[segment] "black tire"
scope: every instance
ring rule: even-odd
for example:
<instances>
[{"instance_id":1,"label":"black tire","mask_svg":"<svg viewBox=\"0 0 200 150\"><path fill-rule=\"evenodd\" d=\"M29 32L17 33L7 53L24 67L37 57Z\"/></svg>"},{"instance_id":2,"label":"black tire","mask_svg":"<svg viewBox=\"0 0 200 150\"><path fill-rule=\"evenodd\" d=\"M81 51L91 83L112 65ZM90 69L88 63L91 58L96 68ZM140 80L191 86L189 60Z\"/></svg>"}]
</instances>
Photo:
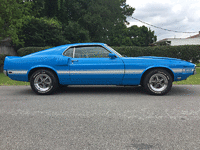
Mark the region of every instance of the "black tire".
<instances>
[{"instance_id":1,"label":"black tire","mask_svg":"<svg viewBox=\"0 0 200 150\"><path fill-rule=\"evenodd\" d=\"M145 89L149 94L154 95L164 95L168 93L171 89L172 85L172 78L170 74L165 70L161 69L155 69L151 71L145 76L143 83L143 85Z\"/></svg>"},{"instance_id":2,"label":"black tire","mask_svg":"<svg viewBox=\"0 0 200 150\"><path fill-rule=\"evenodd\" d=\"M57 89L58 85L58 81L56 77L53 72L49 71L50 70L41 69L36 71L32 74L32 75L30 79L30 84L33 91L37 94L43 95L47 95L52 93Z\"/></svg>"},{"instance_id":3,"label":"black tire","mask_svg":"<svg viewBox=\"0 0 200 150\"><path fill-rule=\"evenodd\" d=\"M61 89L69 87L67 86L69 85L65 85L60 84L57 86Z\"/></svg>"}]
</instances>

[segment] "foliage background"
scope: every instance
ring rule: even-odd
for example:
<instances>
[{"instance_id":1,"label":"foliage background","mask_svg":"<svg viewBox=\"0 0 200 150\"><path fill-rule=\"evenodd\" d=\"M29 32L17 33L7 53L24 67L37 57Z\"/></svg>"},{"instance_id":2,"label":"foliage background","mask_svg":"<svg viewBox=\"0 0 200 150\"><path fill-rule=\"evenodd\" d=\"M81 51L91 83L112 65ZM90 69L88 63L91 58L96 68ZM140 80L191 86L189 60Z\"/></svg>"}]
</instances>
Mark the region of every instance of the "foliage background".
<instances>
[{"instance_id":1,"label":"foliage background","mask_svg":"<svg viewBox=\"0 0 200 150\"><path fill-rule=\"evenodd\" d=\"M147 46L157 40L157 38L151 30L144 26L142 27L135 26L127 27L129 23L126 19L134 13L135 9L126 4L126 0L62 0L0 0L0 40L9 37L11 38L16 51L22 47L26 47L35 46L39 47L44 46L56 46L69 43L92 42L99 42L106 43L110 45L121 46Z\"/></svg>"},{"instance_id":2,"label":"foliage background","mask_svg":"<svg viewBox=\"0 0 200 150\"><path fill-rule=\"evenodd\" d=\"M152 30L144 26L140 27L135 25L127 27L128 24L127 17L132 16L135 10L135 9L126 4L126 0L51 0L0 0L0 40L9 37L12 39L12 45L20 56L22 56L51 47L70 43L93 42L99 42L106 43L112 46L121 54L133 57L140 56L160 56L178 58L196 63L199 59L199 55L200 50L199 46L175 46L171 47L167 46L163 47L148 47L158 39ZM0 55L0 67L2 66L5 56L6 55Z\"/></svg>"},{"instance_id":3,"label":"foliage background","mask_svg":"<svg viewBox=\"0 0 200 150\"><path fill-rule=\"evenodd\" d=\"M113 46L114 49L121 54L128 57L148 56L149 56L168 57L181 59L184 60L189 61L193 63L198 63L200 59L200 45L186 45L184 46L163 46L147 47L129 46L123 46L119 47ZM50 48L50 46L48 47L32 47L22 48L18 50L18 54L19 56L23 56L34 52L40 51L45 49Z\"/></svg>"}]
</instances>

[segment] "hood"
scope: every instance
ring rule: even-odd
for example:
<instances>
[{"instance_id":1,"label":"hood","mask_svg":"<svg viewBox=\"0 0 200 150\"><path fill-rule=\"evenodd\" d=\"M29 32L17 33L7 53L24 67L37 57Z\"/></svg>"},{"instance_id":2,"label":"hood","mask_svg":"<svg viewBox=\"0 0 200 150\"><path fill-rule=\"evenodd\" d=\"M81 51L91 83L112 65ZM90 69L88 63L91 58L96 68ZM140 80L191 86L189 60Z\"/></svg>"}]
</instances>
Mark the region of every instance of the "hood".
<instances>
[{"instance_id":1,"label":"hood","mask_svg":"<svg viewBox=\"0 0 200 150\"><path fill-rule=\"evenodd\" d=\"M134 58L138 58L149 59L155 59L168 60L176 60L183 61L183 60L175 58L164 57L150 56L141 56L137 57Z\"/></svg>"},{"instance_id":2,"label":"hood","mask_svg":"<svg viewBox=\"0 0 200 150\"><path fill-rule=\"evenodd\" d=\"M195 64L188 62L187 61L175 58L164 57L148 56L141 56L139 57L124 57L122 58L125 63L134 63L134 64L136 63L142 65L156 65L160 66L158 65L164 66L162 65L167 66L165 65L170 66L174 66L172 65L176 66L178 65L190 67L194 67L195 65Z\"/></svg>"}]
</instances>

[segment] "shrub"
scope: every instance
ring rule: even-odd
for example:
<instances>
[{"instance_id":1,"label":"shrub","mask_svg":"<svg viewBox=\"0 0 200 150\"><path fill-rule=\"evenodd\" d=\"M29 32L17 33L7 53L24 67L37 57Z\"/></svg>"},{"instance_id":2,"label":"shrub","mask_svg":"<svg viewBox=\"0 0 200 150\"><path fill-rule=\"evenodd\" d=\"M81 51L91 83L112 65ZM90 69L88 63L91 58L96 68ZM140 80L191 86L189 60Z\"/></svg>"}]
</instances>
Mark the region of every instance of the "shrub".
<instances>
[{"instance_id":1,"label":"shrub","mask_svg":"<svg viewBox=\"0 0 200 150\"><path fill-rule=\"evenodd\" d=\"M50 48L51 48L51 46L48 46L44 47L29 47L21 48L17 51L18 55L19 56L23 56L33 53L43 50Z\"/></svg>"},{"instance_id":2,"label":"shrub","mask_svg":"<svg viewBox=\"0 0 200 150\"><path fill-rule=\"evenodd\" d=\"M113 48L121 54L129 57L146 56L151 56L166 57L177 58L182 59L188 61L190 61L194 63L198 63L200 59L200 46L196 45L187 45L185 46L165 46L147 47L128 46L114 47L113 45ZM45 47L28 47L19 49L17 52L19 56L23 56L32 53L46 49L50 48L52 47L49 46Z\"/></svg>"},{"instance_id":3,"label":"shrub","mask_svg":"<svg viewBox=\"0 0 200 150\"><path fill-rule=\"evenodd\" d=\"M183 46L164 46L146 47L129 46L119 47L112 47L121 54L129 57L146 56L151 56L168 57L177 58L182 59L188 61L190 61L194 63L198 63L200 59L200 46L198 45L187 45Z\"/></svg>"}]
</instances>

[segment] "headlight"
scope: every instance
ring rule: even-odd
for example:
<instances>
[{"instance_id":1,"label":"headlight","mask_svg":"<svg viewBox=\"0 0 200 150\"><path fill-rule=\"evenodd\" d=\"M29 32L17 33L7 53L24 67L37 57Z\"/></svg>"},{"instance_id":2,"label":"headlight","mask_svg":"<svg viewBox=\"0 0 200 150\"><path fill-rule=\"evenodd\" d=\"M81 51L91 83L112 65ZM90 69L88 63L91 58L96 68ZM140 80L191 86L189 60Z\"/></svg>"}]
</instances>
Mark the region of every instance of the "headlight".
<instances>
[{"instance_id":1,"label":"headlight","mask_svg":"<svg viewBox=\"0 0 200 150\"><path fill-rule=\"evenodd\" d=\"M184 73L193 73L195 69L193 68L183 68L182 71Z\"/></svg>"}]
</instances>

